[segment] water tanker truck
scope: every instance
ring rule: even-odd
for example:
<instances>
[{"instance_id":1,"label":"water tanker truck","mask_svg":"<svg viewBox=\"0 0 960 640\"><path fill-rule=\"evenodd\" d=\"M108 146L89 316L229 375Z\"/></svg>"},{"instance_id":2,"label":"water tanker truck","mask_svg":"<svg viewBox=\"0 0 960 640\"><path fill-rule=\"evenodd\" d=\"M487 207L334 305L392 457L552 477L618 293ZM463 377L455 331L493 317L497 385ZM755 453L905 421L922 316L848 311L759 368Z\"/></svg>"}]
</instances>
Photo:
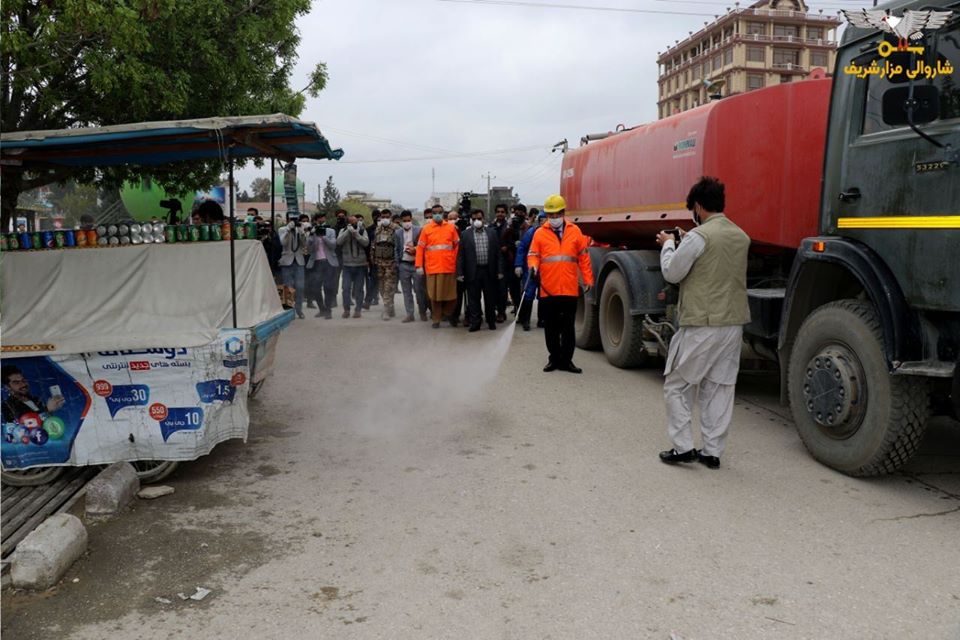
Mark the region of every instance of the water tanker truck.
<instances>
[{"instance_id":1,"label":"water tanker truck","mask_svg":"<svg viewBox=\"0 0 960 640\"><path fill-rule=\"evenodd\" d=\"M676 329L676 291L661 278L655 235L661 229L694 226L684 203L688 190L702 175L716 176L726 184L726 214L752 238L747 277L752 320L744 330L745 353L779 364L782 402L789 403L801 440L817 460L848 475L877 475L898 469L917 449L931 413L960 411L960 72L909 79L847 72L885 64L880 52L913 70L918 62L960 71L960 2L924 2L895 4L897 10L921 7L955 11L946 25L909 44L924 51L891 51L899 42L894 35L849 26L843 34L833 78L798 81L727 97L646 125L588 137L564 153L560 183L568 214L596 244L589 250L597 285L581 298L577 316L577 345L585 349L601 349L616 367L659 366Z\"/></svg>"}]
</instances>

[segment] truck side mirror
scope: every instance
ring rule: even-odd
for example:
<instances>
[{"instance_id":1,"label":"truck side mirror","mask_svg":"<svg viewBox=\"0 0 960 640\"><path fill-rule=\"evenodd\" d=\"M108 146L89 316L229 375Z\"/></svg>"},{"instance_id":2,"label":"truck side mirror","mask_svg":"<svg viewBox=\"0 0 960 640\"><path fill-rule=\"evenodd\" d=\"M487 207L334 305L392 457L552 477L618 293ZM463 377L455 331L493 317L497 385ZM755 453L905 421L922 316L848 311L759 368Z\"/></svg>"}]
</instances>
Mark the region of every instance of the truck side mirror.
<instances>
[{"instance_id":1,"label":"truck side mirror","mask_svg":"<svg viewBox=\"0 0 960 640\"><path fill-rule=\"evenodd\" d=\"M910 87L897 87L886 90L882 96L882 119L885 124L896 126L911 124L909 115L912 110L912 121L914 125L929 123L939 118L939 89L932 85L914 85L913 90L913 98L909 99Z\"/></svg>"}]
</instances>

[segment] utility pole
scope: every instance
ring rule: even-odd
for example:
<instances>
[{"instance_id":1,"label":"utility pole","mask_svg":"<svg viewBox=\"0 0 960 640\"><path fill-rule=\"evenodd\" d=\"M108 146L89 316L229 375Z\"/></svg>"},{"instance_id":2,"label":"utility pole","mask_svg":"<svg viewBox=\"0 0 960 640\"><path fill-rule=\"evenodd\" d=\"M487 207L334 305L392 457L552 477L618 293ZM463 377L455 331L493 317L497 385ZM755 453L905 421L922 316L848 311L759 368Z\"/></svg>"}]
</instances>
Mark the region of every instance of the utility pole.
<instances>
[{"instance_id":1,"label":"utility pole","mask_svg":"<svg viewBox=\"0 0 960 640\"><path fill-rule=\"evenodd\" d=\"M491 178L495 178L497 177L492 175L489 171L486 175L481 175L481 179L485 177L487 181L486 202L486 208L485 217L488 221L491 216Z\"/></svg>"}]
</instances>

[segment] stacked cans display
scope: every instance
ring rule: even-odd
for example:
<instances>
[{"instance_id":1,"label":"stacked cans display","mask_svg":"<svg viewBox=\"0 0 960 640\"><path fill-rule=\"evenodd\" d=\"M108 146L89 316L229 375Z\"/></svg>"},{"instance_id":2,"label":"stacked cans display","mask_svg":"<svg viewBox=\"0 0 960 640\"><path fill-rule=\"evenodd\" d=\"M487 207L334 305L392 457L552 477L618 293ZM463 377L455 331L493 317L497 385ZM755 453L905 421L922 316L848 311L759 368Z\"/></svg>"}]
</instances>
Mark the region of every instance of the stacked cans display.
<instances>
[{"instance_id":1,"label":"stacked cans display","mask_svg":"<svg viewBox=\"0 0 960 640\"><path fill-rule=\"evenodd\" d=\"M0 234L0 251L55 249L66 248L109 247L161 243L200 242L227 240L252 240L257 239L257 223L236 221L232 225L227 219L221 223L199 224L173 224L127 221L101 224L91 229L66 229Z\"/></svg>"}]
</instances>

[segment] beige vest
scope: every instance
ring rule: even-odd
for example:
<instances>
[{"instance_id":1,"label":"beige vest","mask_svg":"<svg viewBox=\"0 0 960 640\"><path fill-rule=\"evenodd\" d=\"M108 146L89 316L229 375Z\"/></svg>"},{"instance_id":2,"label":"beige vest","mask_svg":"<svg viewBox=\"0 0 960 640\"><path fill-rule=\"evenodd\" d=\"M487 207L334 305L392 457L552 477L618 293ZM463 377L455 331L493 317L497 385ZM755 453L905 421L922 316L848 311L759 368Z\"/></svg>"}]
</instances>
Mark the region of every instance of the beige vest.
<instances>
[{"instance_id":1,"label":"beige vest","mask_svg":"<svg viewBox=\"0 0 960 640\"><path fill-rule=\"evenodd\" d=\"M715 214L693 231L705 240L705 251L694 263L687 276L680 282L679 315L679 326L720 326L743 325L750 321L746 282L747 260L750 239L744 231L722 214Z\"/></svg>"}]
</instances>

